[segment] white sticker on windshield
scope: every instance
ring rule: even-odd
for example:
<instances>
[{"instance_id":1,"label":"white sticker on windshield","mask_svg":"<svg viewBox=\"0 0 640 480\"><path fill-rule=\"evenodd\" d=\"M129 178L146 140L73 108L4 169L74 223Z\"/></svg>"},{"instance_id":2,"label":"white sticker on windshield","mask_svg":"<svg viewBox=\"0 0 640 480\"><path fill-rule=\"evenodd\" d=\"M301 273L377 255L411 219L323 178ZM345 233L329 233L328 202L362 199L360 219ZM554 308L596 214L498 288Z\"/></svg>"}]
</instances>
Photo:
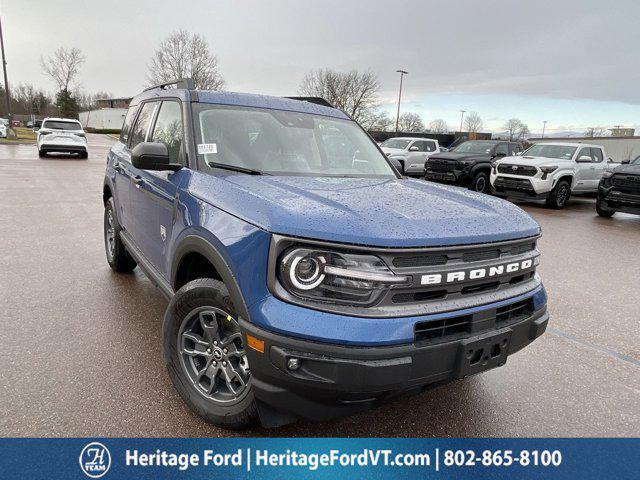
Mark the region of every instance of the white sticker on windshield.
<instances>
[{"instance_id":1,"label":"white sticker on windshield","mask_svg":"<svg viewBox=\"0 0 640 480\"><path fill-rule=\"evenodd\" d=\"M212 143L208 144L198 144L197 147L198 154L206 154L217 153L217 144L215 143Z\"/></svg>"}]
</instances>

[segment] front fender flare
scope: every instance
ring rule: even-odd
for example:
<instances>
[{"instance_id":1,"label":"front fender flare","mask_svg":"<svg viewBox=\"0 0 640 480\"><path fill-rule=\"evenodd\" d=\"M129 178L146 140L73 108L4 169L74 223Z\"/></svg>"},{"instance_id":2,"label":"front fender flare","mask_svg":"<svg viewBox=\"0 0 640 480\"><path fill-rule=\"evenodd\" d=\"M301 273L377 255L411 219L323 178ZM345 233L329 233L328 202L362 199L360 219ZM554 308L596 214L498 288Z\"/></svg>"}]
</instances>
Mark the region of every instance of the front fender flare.
<instances>
[{"instance_id":1,"label":"front fender flare","mask_svg":"<svg viewBox=\"0 0 640 480\"><path fill-rule=\"evenodd\" d=\"M190 253L197 253L205 257L214 267L220 276L230 293L233 303L241 317L251 322L247 307L235 276L228 262L215 246L206 240L196 235L188 235L181 240L175 250L171 267L171 274L170 279L172 288L175 288L178 267L185 256Z\"/></svg>"}]
</instances>

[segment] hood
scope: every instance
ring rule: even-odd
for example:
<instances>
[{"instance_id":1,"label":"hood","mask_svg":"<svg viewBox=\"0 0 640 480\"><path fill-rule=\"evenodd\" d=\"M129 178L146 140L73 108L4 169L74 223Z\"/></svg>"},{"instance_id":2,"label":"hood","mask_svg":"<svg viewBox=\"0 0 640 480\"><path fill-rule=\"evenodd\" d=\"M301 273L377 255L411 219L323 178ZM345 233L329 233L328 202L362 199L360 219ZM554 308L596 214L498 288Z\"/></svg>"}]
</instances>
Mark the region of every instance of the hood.
<instances>
[{"instance_id":1,"label":"hood","mask_svg":"<svg viewBox=\"0 0 640 480\"><path fill-rule=\"evenodd\" d=\"M390 155L399 154L405 154L408 152L407 151L403 149L386 147L381 147L381 150L386 154L392 154Z\"/></svg>"},{"instance_id":2,"label":"hood","mask_svg":"<svg viewBox=\"0 0 640 480\"><path fill-rule=\"evenodd\" d=\"M491 158L491 156L487 154L469 153L445 152L439 152L441 153L434 154L429 158L436 159L454 160L458 161L471 159L486 160Z\"/></svg>"},{"instance_id":3,"label":"hood","mask_svg":"<svg viewBox=\"0 0 640 480\"><path fill-rule=\"evenodd\" d=\"M640 165L637 165L626 164L618 166L611 171L616 174L621 174L640 175Z\"/></svg>"},{"instance_id":4,"label":"hood","mask_svg":"<svg viewBox=\"0 0 640 480\"><path fill-rule=\"evenodd\" d=\"M190 192L201 199L212 198L212 204L269 232L299 237L344 243L386 247L417 247L468 244L500 241L537 235L540 229L537 223L518 207L504 200L452 187L416 180L282 176L257 176L238 174L216 176L198 173L193 177L189 187Z\"/></svg>"},{"instance_id":5,"label":"hood","mask_svg":"<svg viewBox=\"0 0 640 480\"><path fill-rule=\"evenodd\" d=\"M545 165L556 165L560 166L565 165L573 165L574 162L570 160L558 159L545 157L529 156L512 156L508 157L503 157L495 163L501 164L502 163L520 165L535 166L539 167Z\"/></svg>"}]
</instances>

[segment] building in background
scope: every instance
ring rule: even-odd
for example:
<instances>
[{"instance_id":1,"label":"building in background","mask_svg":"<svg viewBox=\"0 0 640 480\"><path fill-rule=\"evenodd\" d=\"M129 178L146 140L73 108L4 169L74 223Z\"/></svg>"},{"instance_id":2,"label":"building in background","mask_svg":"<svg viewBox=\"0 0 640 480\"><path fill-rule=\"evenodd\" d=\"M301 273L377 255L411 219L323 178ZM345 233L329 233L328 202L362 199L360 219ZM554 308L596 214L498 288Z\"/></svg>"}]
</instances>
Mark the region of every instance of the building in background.
<instances>
[{"instance_id":1,"label":"building in background","mask_svg":"<svg viewBox=\"0 0 640 480\"><path fill-rule=\"evenodd\" d=\"M610 158L615 162L619 163L624 160L631 160L640 155L640 136L612 136L608 137L555 137L535 138L529 138L528 143L549 142L557 142L584 143L598 145L603 147Z\"/></svg>"},{"instance_id":2,"label":"building in background","mask_svg":"<svg viewBox=\"0 0 640 480\"><path fill-rule=\"evenodd\" d=\"M635 132L635 128L625 128L618 127L610 129L612 137L630 137L634 136Z\"/></svg>"},{"instance_id":3,"label":"building in background","mask_svg":"<svg viewBox=\"0 0 640 480\"><path fill-rule=\"evenodd\" d=\"M79 113L79 119L84 128L88 131L119 131L122 127L127 110L132 97L125 97L121 98L101 99L96 101L96 109Z\"/></svg>"}]
</instances>

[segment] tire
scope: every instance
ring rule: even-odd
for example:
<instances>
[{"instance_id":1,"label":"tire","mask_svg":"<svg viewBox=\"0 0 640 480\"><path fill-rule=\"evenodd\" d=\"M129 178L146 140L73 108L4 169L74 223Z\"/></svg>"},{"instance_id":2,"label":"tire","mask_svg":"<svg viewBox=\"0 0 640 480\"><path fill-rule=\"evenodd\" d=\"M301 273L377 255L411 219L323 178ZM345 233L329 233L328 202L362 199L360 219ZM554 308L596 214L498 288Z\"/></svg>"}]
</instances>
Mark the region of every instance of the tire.
<instances>
[{"instance_id":1,"label":"tire","mask_svg":"<svg viewBox=\"0 0 640 480\"><path fill-rule=\"evenodd\" d=\"M473 178L470 184L469 189L473 191L486 194L490 193L490 188L491 190L488 173L483 172L478 172Z\"/></svg>"},{"instance_id":2,"label":"tire","mask_svg":"<svg viewBox=\"0 0 640 480\"><path fill-rule=\"evenodd\" d=\"M546 205L551 208L558 209L564 208L567 203L569 199L571 194L571 190L569 182L565 180L561 180L556 186L550 193L546 201Z\"/></svg>"},{"instance_id":3,"label":"tire","mask_svg":"<svg viewBox=\"0 0 640 480\"><path fill-rule=\"evenodd\" d=\"M38 152L39 157L42 158L43 158L47 157L47 153L44 151L39 149Z\"/></svg>"},{"instance_id":4,"label":"tire","mask_svg":"<svg viewBox=\"0 0 640 480\"><path fill-rule=\"evenodd\" d=\"M611 210L606 208L602 205L602 200L599 196L596 202L596 210L598 215L605 218L609 218L613 216L615 214L615 210Z\"/></svg>"},{"instance_id":5,"label":"tire","mask_svg":"<svg viewBox=\"0 0 640 480\"><path fill-rule=\"evenodd\" d=\"M79 158L83 159L87 159L88 157L88 152L80 152L79 154Z\"/></svg>"},{"instance_id":6,"label":"tire","mask_svg":"<svg viewBox=\"0 0 640 480\"><path fill-rule=\"evenodd\" d=\"M117 272L130 272L136 268L137 264L136 262L127 251L120 238L120 233L121 229L116 219L113 197L107 200L105 207L104 220L104 230L105 250L107 261L112 269Z\"/></svg>"},{"instance_id":7,"label":"tire","mask_svg":"<svg viewBox=\"0 0 640 480\"><path fill-rule=\"evenodd\" d=\"M189 408L206 421L220 427L232 429L241 429L256 425L259 419L257 406L251 386L251 379L236 313L226 286L220 281L208 278L201 278L189 282L176 293L167 308L163 324L163 351L168 372L175 388Z\"/></svg>"}]
</instances>

